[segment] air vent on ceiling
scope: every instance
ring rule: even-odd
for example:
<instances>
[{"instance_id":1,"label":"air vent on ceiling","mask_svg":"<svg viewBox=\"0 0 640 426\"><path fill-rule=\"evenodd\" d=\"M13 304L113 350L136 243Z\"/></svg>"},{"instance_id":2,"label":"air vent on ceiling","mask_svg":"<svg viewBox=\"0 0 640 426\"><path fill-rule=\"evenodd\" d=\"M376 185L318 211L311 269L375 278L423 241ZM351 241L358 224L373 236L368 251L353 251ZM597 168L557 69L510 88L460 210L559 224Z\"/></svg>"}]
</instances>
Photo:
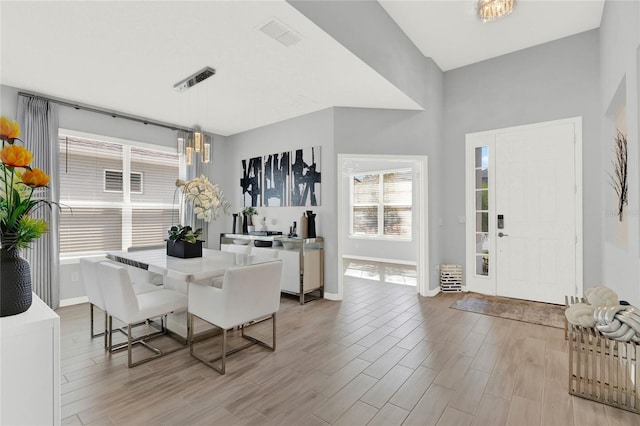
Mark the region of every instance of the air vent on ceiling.
<instances>
[{"instance_id":1,"label":"air vent on ceiling","mask_svg":"<svg viewBox=\"0 0 640 426\"><path fill-rule=\"evenodd\" d=\"M289 27L277 19L275 17L259 28L262 32L279 42L285 46L290 46L297 43L302 40L302 37Z\"/></svg>"},{"instance_id":2,"label":"air vent on ceiling","mask_svg":"<svg viewBox=\"0 0 640 426\"><path fill-rule=\"evenodd\" d=\"M177 83L172 87L179 91L183 91L203 81L212 76L216 73L216 70L210 67L206 67L201 70L181 81Z\"/></svg>"}]
</instances>

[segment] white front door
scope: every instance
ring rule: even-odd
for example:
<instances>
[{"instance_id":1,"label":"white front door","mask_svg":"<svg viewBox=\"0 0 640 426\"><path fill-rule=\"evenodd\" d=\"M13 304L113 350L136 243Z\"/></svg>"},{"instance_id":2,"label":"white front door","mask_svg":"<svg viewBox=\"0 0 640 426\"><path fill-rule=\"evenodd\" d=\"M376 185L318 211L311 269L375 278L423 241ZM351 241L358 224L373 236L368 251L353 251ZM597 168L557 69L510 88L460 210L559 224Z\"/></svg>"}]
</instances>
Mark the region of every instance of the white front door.
<instances>
[{"instance_id":1,"label":"white front door","mask_svg":"<svg viewBox=\"0 0 640 426\"><path fill-rule=\"evenodd\" d=\"M576 129L580 124L579 120L560 121L467 135L467 151L477 151L479 146L485 149L486 164L483 173L488 191L486 223L482 223L476 202L469 211L470 188L467 189L467 216L475 218L467 228L467 233L473 233L475 246L467 249L468 266L472 251L474 260L467 272L467 286L469 290L509 297L555 303L563 303L565 295L576 295L581 287L581 224L580 171L576 169ZM480 269L478 259L481 239L484 258L488 258L488 268ZM478 188L474 188L474 197L478 200Z\"/></svg>"}]
</instances>

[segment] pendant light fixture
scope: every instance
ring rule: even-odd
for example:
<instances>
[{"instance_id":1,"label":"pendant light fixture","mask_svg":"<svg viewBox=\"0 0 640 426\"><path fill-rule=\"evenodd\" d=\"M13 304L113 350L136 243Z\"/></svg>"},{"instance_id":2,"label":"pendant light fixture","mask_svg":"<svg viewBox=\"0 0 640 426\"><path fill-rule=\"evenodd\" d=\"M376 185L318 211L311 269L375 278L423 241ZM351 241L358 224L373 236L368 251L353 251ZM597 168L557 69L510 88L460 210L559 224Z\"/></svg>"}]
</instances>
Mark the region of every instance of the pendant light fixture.
<instances>
[{"instance_id":1,"label":"pendant light fixture","mask_svg":"<svg viewBox=\"0 0 640 426\"><path fill-rule=\"evenodd\" d=\"M201 130L197 125L196 127L195 125L193 134L194 142L194 148L195 152L200 153L202 149L202 143L203 135Z\"/></svg>"},{"instance_id":2,"label":"pendant light fixture","mask_svg":"<svg viewBox=\"0 0 640 426\"><path fill-rule=\"evenodd\" d=\"M512 13L516 3L516 0L478 0L477 7L477 12L480 19L484 22L494 21L502 18Z\"/></svg>"},{"instance_id":3,"label":"pendant light fixture","mask_svg":"<svg viewBox=\"0 0 640 426\"><path fill-rule=\"evenodd\" d=\"M198 158L202 164L209 164L211 160L211 144L214 136L205 134L197 125L191 133L179 131L177 137L177 151L179 155L185 155L185 164L189 166L193 165Z\"/></svg>"}]
</instances>

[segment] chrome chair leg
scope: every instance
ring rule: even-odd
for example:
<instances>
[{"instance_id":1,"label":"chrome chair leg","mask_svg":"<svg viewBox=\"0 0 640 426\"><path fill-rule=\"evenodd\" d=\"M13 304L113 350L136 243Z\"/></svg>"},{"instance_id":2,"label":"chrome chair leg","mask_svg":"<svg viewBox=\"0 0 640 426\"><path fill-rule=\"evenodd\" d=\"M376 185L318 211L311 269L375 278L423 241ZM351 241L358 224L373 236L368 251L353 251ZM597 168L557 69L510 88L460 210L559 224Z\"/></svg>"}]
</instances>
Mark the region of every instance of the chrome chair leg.
<instances>
[{"instance_id":1,"label":"chrome chair leg","mask_svg":"<svg viewBox=\"0 0 640 426\"><path fill-rule=\"evenodd\" d=\"M94 306L92 303L89 303L90 313L90 338L94 338L94 314L93 310Z\"/></svg>"},{"instance_id":2,"label":"chrome chair leg","mask_svg":"<svg viewBox=\"0 0 640 426\"><path fill-rule=\"evenodd\" d=\"M223 328L223 336L222 349L221 364L220 373L224 375L226 370L226 365L227 345L227 330Z\"/></svg>"},{"instance_id":3,"label":"chrome chair leg","mask_svg":"<svg viewBox=\"0 0 640 426\"><path fill-rule=\"evenodd\" d=\"M241 336L250 342L246 344L230 350L227 349L228 329L222 329L222 344L221 355L212 359L208 359L203 355L194 350L193 319L196 315L188 313L188 328L190 328L190 333L188 339L190 350L190 355L199 360L209 367L224 375L226 371L226 357L239 351L257 344L270 350L275 352L276 340L276 315L275 313L265 319L272 318L272 333L273 341L271 345L254 337L245 334L246 324L239 325ZM221 361L220 366L213 364L217 361ZM264 319L256 322L260 322L264 321ZM250 325L256 324L252 322Z\"/></svg>"},{"instance_id":4,"label":"chrome chair leg","mask_svg":"<svg viewBox=\"0 0 640 426\"><path fill-rule=\"evenodd\" d=\"M108 330L105 331L108 333L108 349L111 350L112 346L112 323L113 321L112 316L109 316L108 319Z\"/></svg>"},{"instance_id":5,"label":"chrome chair leg","mask_svg":"<svg viewBox=\"0 0 640 426\"><path fill-rule=\"evenodd\" d=\"M103 330L104 338L104 346L106 350L108 348L107 344L108 326L108 314L105 310L104 315L104 332Z\"/></svg>"}]
</instances>

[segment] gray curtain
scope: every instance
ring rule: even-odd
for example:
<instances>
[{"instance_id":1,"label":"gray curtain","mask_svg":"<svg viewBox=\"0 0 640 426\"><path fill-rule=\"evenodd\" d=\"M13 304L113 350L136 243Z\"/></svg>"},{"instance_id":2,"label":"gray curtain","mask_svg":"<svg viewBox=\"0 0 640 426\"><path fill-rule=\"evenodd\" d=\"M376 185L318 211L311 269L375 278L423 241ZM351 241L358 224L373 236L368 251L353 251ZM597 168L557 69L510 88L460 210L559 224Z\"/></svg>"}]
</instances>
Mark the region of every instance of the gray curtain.
<instances>
[{"instance_id":1,"label":"gray curtain","mask_svg":"<svg viewBox=\"0 0 640 426\"><path fill-rule=\"evenodd\" d=\"M59 154L58 137L59 125L57 105L46 100L21 94L18 98L18 115L17 119L20 124L22 133L20 138L24 141L26 148L32 152L35 159L31 166L41 168L51 177L49 188L38 193L39 198L54 202L59 202ZM53 309L59 308L59 213L57 208L50 209L44 205L34 211L32 216L42 218L49 223L49 232L31 244L30 248L24 251L23 255L29 262L31 266L33 291L46 303Z\"/></svg>"}]
</instances>

